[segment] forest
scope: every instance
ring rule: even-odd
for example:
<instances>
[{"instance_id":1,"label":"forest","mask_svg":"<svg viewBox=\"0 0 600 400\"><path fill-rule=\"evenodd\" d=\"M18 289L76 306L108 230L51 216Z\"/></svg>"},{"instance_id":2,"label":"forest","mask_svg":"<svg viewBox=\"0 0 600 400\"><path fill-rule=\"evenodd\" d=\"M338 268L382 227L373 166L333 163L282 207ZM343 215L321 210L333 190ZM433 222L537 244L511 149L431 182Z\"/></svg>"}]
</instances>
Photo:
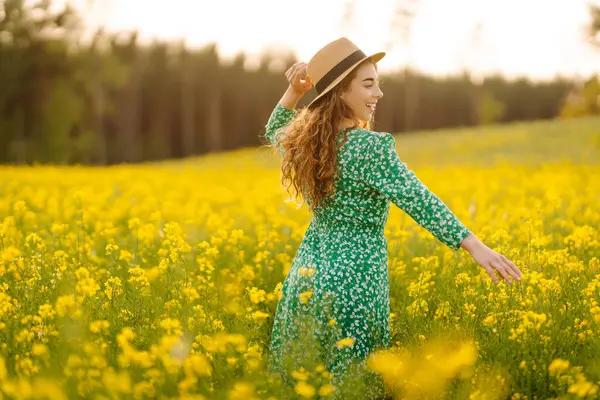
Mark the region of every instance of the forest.
<instances>
[{"instance_id":1,"label":"forest","mask_svg":"<svg viewBox=\"0 0 600 400\"><path fill-rule=\"evenodd\" d=\"M245 68L247 56L240 52L233 61L223 62L215 42L193 50L183 42L155 41L149 44L141 44L138 33L96 31L91 41L82 41L83 20L76 10L68 5L57 12L49 0L33 4L19 0L0 1L0 153L0 164L79 164L106 165L178 158L262 144L265 123L287 84L283 71L297 61L293 52L264 52L257 68ZM598 85L595 78L583 83L559 77L551 81L533 81L525 77L509 80L502 76L475 77L467 70L458 75L441 77L429 76L415 70L407 69L381 75L385 100L377 107L376 130L398 133L419 130L556 118L597 112ZM315 94L313 90L298 106L308 103ZM580 99L586 89L589 100L584 105Z\"/></svg>"}]
</instances>

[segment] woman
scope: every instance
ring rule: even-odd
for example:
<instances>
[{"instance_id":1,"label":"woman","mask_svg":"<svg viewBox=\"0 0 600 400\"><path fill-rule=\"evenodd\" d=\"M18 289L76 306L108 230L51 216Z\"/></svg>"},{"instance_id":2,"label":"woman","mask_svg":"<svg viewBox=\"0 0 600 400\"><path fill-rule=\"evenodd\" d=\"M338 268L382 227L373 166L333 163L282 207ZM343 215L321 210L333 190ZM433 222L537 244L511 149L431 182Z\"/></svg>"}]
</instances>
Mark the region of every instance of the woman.
<instances>
[{"instance_id":1,"label":"woman","mask_svg":"<svg viewBox=\"0 0 600 400\"><path fill-rule=\"evenodd\" d=\"M384 96L379 86L377 63L386 54L382 52L367 56L347 38L341 38L326 45L313 56L308 64L301 62L295 64L285 73L289 86L267 122L265 136L283 157L282 182L286 182L306 199L313 217L282 287L272 332L269 357L271 370L279 372L286 382L293 384L295 377L288 372L301 367L309 368L311 348L304 343L312 337L318 349L318 356L333 375L334 386L341 386L352 362L365 359L368 354L376 349L390 347L388 258L387 243L383 233L391 202L402 209L439 240L454 250L463 248L487 271L494 283L499 283L494 270L510 284L513 279L519 282L521 273L510 260L490 249L465 227L437 196L427 189L399 158L396 152L394 138L390 133L372 131L371 126L376 104ZM307 107L297 112L294 106L313 85L319 94ZM382 396L382 385L370 383L370 397Z\"/></svg>"}]
</instances>

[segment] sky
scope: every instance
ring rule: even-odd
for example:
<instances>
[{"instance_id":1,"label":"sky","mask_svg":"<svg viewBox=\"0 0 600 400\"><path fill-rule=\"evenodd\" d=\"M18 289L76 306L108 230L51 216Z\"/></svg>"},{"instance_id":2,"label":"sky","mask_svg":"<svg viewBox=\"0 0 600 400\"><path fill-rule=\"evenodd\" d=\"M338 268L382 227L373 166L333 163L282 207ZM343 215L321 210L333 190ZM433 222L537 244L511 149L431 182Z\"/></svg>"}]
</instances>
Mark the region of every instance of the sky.
<instances>
[{"instance_id":1,"label":"sky","mask_svg":"<svg viewBox=\"0 0 600 400\"><path fill-rule=\"evenodd\" d=\"M600 49L594 49L584 41L584 28L588 20L587 5L591 0L405 0L415 12L408 42L402 42L400 34L389 27L396 0L355 0L354 19L343 18L346 0L304 0L300 2L275 0L71 0L83 12L88 27L104 26L111 31L139 30L142 38L184 39L190 47L199 47L215 41L224 60L230 59L240 50L249 55L248 67L252 68L264 48L275 48L294 52L305 62L325 44L345 35L367 53L387 51L387 56L379 62L379 71L393 70L408 65L433 75L453 74L467 67L479 74L500 73L508 77L527 76L533 79L551 79L557 75L569 77L586 77L600 71Z\"/></svg>"}]
</instances>

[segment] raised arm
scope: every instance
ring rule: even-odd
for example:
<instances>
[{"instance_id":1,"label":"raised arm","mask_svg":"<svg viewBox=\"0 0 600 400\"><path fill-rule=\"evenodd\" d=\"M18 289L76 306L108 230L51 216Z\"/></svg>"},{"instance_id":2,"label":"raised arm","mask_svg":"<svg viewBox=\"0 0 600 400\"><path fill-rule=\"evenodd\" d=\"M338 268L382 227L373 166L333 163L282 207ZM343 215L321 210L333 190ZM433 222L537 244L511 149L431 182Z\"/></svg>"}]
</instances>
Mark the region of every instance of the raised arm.
<instances>
[{"instance_id":1,"label":"raised arm","mask_svg":"<svg viewBox=\"0 0 600 400\"><path fill-rule=\"evenodd\" d=\"M265 137L271 144L276 145L276 134L287 126L293 119L297 113L295 109L296 105L305 93L313 87L309 77L302 79L306 71L306 63L302 62L298 62L288 69L285 74L289 84L288 88L271 114L266 126ZM277 149L281 152L281 149Z\"/></svg>"},{"instance_id":2,"label":"raised arm","mask_svg":"<svg viewBox=\"0 0 600 400\"><path fill-rule=\"evenodd\" d=\"M277 144L276 135L281 129L286 127L293 119L297 113L296 110L290 110L282 106L281 103L278 103L275 108L272 112L268 121L265 128L266 129L265 134L266 139L272 144L277 146L278 149L281 153L281 150Z\"/></svg>"}]
</instances>

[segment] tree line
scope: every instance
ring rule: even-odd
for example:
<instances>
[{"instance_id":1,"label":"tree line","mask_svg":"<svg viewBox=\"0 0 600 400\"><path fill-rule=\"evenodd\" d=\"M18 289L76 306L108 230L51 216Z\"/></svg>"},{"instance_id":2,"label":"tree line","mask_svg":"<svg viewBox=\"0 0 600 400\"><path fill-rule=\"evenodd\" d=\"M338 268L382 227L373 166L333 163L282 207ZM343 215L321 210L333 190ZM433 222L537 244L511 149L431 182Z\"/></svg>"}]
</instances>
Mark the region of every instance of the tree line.
<instances>
[{"instance_id":1,"label":"tree line","mask_svg":"<svg viewBox=\"0 0 600 400\"><path fill-rule=\"evenodd\" d=\"M32 6L22 0L3 0L0 11L0 163L110 164L148 161L183 157L262 144L265 123L287 85L283 71L297 61L293 53L264 53L255 69L246 68L247 56L241 52L231 62L220 59L216 43L194 50L184 44L156 41L151 44L141 44L136 33L108 33L98 29L91 43L80 40L83 26L79 15L70 6L56 12L47 0ZM376 130L395 132L552 118L558 116L568 94L573 92L574 83L566 78L537 83L526 78L509 80L499 76L487 76L476 81L468 71L456 76L434 77L414 71L381 74L384 99L378 106ZM308 93L299 106L306 104L316 95Z\"/></svg>"}]
</instances>

